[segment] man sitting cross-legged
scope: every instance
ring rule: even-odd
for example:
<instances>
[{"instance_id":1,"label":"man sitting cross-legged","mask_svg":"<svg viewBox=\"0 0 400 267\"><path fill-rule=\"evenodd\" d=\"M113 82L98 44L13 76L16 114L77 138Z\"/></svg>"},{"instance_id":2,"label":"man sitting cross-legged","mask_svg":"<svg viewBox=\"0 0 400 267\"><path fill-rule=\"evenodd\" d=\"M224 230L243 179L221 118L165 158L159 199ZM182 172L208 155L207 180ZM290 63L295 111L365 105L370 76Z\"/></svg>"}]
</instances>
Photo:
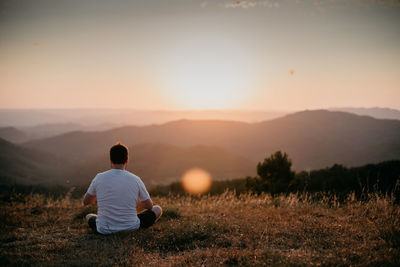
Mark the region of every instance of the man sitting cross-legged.
<instances>
[{"instance_id":1,"label":"man sitting cross-legged","mask_svg":"<svg viewBox=\"0 0 400 267\"><path fill-rule=\"evenodd\" d=\"M97 174L91 183L83 200L84 206L97 202L98 208L98 214L90 214L86 215L86 219L90 227L95 231L102 234L109 234L120 231L127 230L134 230L140 228L148 228L158 220L162 214L162 210L160 206L154 205L144 184L139 177L126 170L125 169L128 162L128 148L119 143L110 148L110 153L111 169L105 172ZM136 209L137 204L146 210L137 215Z\"/></svg>"}]
</instances>

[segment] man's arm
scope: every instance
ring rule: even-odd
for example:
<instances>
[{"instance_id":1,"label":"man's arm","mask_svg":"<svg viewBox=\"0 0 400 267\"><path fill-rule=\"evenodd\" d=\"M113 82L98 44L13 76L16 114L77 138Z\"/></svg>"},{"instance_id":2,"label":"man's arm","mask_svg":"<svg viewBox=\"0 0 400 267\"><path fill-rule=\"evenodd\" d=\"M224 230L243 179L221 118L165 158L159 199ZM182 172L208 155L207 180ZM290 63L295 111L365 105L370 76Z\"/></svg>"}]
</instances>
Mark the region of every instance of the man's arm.
<instances>
[{"instance_id":1,"label":"man's arm","mask_svg":"<svg viewBox=\"0 0 400 267\"><path fill-rule=\"evenodd\" d=\"M145 209L151 210L153 207L153 203L151 199L150 198L144 201L141 201L139 198L138 201L139 206Z\"/></svg>"},{"instance_id":2,"label":"man's arm","mask_svg":"<svg viewBox=\"0 0 400 267\"><path fill-rule=\"evenodd\" d=\"M96 195L91 195L87 193L84 196L83 203L85 206L91 204L95 203L96 201Z\"/></svg>"}]
</instances>

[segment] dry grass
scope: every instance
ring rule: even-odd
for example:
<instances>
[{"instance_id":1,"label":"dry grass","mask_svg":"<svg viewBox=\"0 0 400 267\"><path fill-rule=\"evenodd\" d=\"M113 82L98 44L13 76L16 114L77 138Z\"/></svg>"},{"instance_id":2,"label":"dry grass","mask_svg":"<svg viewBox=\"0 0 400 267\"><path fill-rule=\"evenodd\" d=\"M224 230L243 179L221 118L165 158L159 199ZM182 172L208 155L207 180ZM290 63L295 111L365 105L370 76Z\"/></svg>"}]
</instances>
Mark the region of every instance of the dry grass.
<instances>
[{"instance_id":1,"label":"dry grass","mask_svg":"<svg viewBox=\"0 0 400 267\"><path fill-rule=\"evenodd\" d=\"M165 213L163 217L156 225L149 229L104 236L92 233L83 220L83 216L88 212L93 212L95 207L87 208L82 207L80 201L67 198L59 200L52 200L39 195L30 195L22 202L17 201L2 203L0 212L1 220L1 230L0 265L138 265L149 266L192 265L196 266L233 265L251 266L268 265L348 265L363 266L368 265L385 266L400 265L400 207L392 204L391 198L374 195L366 202L359 202L351 195L344 204L325 196L316 201L309 196L290 195L272 198L268 195L242 195L238 197L228 192L218 196L205 196L200 198L178 197L155 198L154 201L164 207Z\"/></svg>"}]
</instances>

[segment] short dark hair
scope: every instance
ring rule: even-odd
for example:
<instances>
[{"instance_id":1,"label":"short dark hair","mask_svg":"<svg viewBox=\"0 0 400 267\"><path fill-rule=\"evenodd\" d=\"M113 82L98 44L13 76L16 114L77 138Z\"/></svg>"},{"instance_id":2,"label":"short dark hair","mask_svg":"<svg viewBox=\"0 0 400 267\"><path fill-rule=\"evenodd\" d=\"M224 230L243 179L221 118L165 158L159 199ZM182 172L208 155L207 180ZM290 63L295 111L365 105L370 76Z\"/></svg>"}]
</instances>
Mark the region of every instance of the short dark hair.
<instances>
[{"instance_id":1,"label":"short dark hair","mask_svg":"<svg viewBox=\"0 0 400 267\"><path fill-rule=\"evenodd\" d=\"M127 147L119 142L117 144L111 147L110 152L110 159L112 163L117 164L123 164L127 162L129 153Z\"/></svg>"}]
</instances>

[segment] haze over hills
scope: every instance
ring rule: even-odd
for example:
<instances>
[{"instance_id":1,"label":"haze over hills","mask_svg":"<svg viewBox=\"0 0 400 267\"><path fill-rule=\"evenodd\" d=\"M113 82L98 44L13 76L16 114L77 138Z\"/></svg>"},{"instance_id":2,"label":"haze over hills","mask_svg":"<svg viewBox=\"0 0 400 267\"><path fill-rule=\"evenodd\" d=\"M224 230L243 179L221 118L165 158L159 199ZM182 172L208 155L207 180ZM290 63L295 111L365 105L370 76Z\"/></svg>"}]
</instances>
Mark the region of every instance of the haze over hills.
<instances>
[{"instance_id":1,"label":"haze over hills","mask_svg":"<svg viewBox=\"0 0 400 267\"><path fill-rule=\"evenodd\" d=\"M256 123L248 123L231 121L181 120L159 125L143 126L128 126L101 132L74 132L26 143L24 146L56 154L77 162L89 160L101 154L116 141L120 141L130 146L146 143L158 143L184 147L203 145L222 148L235 154L256 162L261 160L278 150L286 151L293 160L293 165L296 170L322 168L336 163L352 166L400 158L400 121L394 120L382 120L341 112L320 110L316 111L305 111L292 114L273 120Z\"/></svg>"},{"instance_id":2,"label":"haze over hills","mask_svg":"<svg viewBox=\"0 0 400 267\"><path fill-rule=\"evenodd\" d=\"M147 110L125 109L0 109L0 127L15 127L21 130L29 130L30 127L43 128L56 127L58 124L60 129L64 127L66 131L71 130L86 130L99 131L127 125L135 125L139 126L155 124L160 124L182 119L195 120L231 120L251 123L274 119L295 112L286 110L181 110ZM341 111L361 115L365 115L381 119L400 119L400 111L395 109L385 108L365 108L341 107L328 109L334 111Z\"/></svg>"},{"instance_id":3,"label":"haze over hills","mask_svg":"<svg viewBox=\"0 0 400 267\"><path fill-rule=\"evenodd\" d=\"M37 139L45 138L73 131L103 131L128 125L145 125L158 124L181 119L208 119L233 120L251 122L261 121L276 118L282 116L288 112L280 111L257 111L235 110L175 110L145 110L123 109L36 109L32 110L16 109L0 109L0 137L8 141L15 143L21 143Z\"/></svg>"},{"instance_id":4,"label":"haze over hills","mask_svg":"<svg viewBox=\"0 0 400 267\"><path fill-rule=\"evenodd\" d=\"M22 130L27 127L37 126L56 125L64 126L69 124L80 125L80 130L91 130L93 131L104 130L126 125L147 125L165 123L170 121L182 119L203 120L232 120L250 122L254 122L272 119L282 116L288 113L287 111L239 110L146 110L124 109L27 109L0 109L0 127L5 127L12 126Z\"/></svg>"},{"instance_id":5,"label":"haze over hills","mask_svg":"<svg viewBox=\"0 0 400 267\"><path fill-rule=\"evenodd\" d=\"M172 121L184 119L193 120L229 120L253 123L269 120L281 117L288 113L287 111L237 110L204 110L170 111L119 109L49 109L27 110L18 109L14 110L0 109L0 138L16 143L21 143L37 139L45 138L73 131L104 131L119 127L123 127L129 125L141 126L166 123ZM396 119L400 120L400 110L385 108L332 108L331 111L341 111L361 115L365 115L381 119Z\"/></svg>"},{"instance_id":6,"label":"haze over hills","mask_svg":"<svg viewBox=\"0 0 400 267\"><path fill-rule=\"evenodd\" d=\"M31 126L17 127L19 128L8 126L10 127L0 127L0 137L8 141L15 143L23 143L31 140L40 139L57 135L73 131L86 129L89 130L93 130L92 128L88 128L78 124L66 123L64 124L40 124L35 126Z\"/></svg>"},{"instance_id":7,"label":"haze over hills","mask_svg":"<svg viewBox=\"0 0 400 267\"><path fill-rule=\"evenodd\" d=\"M336 111L341 111L355 114L360 115L364 115L373 117L379 119L395 119L400 120L400 110L387 108L382 108L378 107L374 108L355 108L350 107L346 108L333 108L329 110Z\"/></svg>"}]
</instances>

